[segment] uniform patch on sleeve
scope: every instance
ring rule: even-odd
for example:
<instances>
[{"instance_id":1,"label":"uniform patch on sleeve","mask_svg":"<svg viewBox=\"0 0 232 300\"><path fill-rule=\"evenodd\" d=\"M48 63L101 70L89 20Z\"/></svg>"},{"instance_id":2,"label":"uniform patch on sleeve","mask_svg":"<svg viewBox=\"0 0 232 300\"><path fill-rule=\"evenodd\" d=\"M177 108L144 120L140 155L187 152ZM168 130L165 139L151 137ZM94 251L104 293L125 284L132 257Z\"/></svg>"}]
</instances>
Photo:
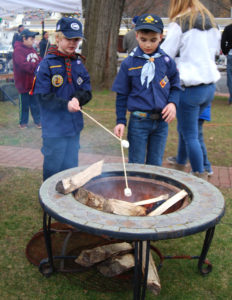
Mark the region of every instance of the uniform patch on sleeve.
<instances>
[{"instance_id":1,"label":"uniform patch on sleeve","mask_svg":"<svg viewBox=\"0 0 232 300\"><path fill-rule=\"evenodd\" d=\"M169 81L168 77L166 75L160 82L161 87L164 88Z\"/></svg>"},{"instance_id":2,"label":"uniform patch on sleeve","mask_svg":"<svg viewBox=\"0 0 232 300\"><path fill-rule=\"evenodd\" d=\"M63 83L63 77L61 75L57 74L58 75L53 75L52 79L51 82L52 80L52 85L55 87L60 87Z\"/></svg>"},{"instance_id":3,"label":"uniform patch on sleeve","mask_svg":"<svg viewBox=\"0 0 232 300\"><path fill-rule=\"evenodd\" d=\"M83 79L79 76L77 79L77 84L80 85L83 83Z\"/></svg>"}]
</instances>

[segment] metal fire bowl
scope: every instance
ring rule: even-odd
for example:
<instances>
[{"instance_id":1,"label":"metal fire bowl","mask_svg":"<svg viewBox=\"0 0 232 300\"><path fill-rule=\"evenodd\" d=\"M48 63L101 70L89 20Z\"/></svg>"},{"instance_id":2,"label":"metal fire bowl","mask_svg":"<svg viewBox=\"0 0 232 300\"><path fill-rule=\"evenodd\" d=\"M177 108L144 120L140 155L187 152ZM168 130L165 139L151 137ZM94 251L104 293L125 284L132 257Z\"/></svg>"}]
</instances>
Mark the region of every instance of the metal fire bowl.
<instances>
[{"instance_id":1,"label":"metal fire bowl","mask_svg":"<svg viewBox=\"0 0 232 300\"><path fill-rule=\"evenodd\" d=\"M85 169L87 166L78 167L61 172L47 179L41 186L39 193L40 203L46 213L58 221L71 225L76 228L86 232L98 235L105 235L114 238L128 240L159 240L182 237L206 230L216 225L220 220L224 214L225 208L225 201L220 191L214 186L208 182L184 172L155 166L135 164L126 164L127 174L129 178L133 177L137 180L141 177L141 185L138 181L142 191L142 183L144 178L172 186L174 190L176 189L185 189L188 193L191 203L183 209L167 214L151 217L147 216L141 217L115 215L97 210L84 205L75 199L72 193L65 195L58 193L55 189L57 182L64 178L72 176ZM99 180L99 178L124 176L122 164L103 164L103 173L92 181Z\"/></svg>"}]
</instances>

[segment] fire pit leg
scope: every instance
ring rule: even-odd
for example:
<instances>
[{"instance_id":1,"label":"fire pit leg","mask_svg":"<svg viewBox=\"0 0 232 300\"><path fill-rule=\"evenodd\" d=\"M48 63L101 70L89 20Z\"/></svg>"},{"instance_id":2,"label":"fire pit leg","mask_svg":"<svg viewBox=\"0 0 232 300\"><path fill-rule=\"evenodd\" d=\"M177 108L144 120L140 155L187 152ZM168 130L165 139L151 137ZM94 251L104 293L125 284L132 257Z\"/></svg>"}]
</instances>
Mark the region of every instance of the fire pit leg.
<instances>
[{"instance_id":1,"label":"fire pit leg","mask_svg":"<svg viewBox=\"0 0 232 300\"><path fill-rule=\"evenodd\" d=\"M215 225L214 227L210 228L207 230L203 246L201 254L199 258L198 264L198 268L200 272L202 275L206 275L212 271L212 266L208 261L207 263L207 267L203 268L204 263L206 263L206 256L210 247L214 234L215 229Z\"/></svg>"},{"instance_id":2,"label":"fire pit leg","mask_svg":"<svg viewBox=\"0 0 232 300\"><path fill-rule=\"evenodd\" d=\"M48 256L48 258L44 259L40 262L39 269L39 270L43 275L47 277L51 275L54 271L53 259L51 241L51 233L50 229L51 225L51 218L49 215L47 221L47 215L44 211L43 220L43 229L45 242Z\"/></svg>"},{"instance_id":3,"label":"fire pit leg","mask_svg":"<svg viewBox=\"0 0 232 300\"><path fill-rule=\"evenodd\" d=\"M146 289L147 285L147 280L149 261L150 245L150 241L142 242L144 241L136 241L135 244L135 249L134 253L135 261L134 280L134 293L133 300L140 300L138 299L144 300L145 298ZM143 254L143 243L146 243L146 250L145 269L143 283L142 295L141 292L141 285L143 272L142 274Z\"/></svg>"}]
</instances>

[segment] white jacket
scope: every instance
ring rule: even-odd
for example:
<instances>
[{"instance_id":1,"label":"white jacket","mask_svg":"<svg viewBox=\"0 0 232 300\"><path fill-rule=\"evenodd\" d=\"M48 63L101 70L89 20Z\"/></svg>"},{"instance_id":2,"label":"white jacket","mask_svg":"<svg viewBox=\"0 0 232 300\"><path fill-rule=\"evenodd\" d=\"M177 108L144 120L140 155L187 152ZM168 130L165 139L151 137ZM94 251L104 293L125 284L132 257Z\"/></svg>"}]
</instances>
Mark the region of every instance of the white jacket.
<instances>
[{"instance_id":1,"label":"white jacket","mask_svg":"<svg viewBox=\"0 0 232 300\"><path fill-rule=\"evenodd\" d=\"M215 55L220 53L220 44L221 36L219 30L213 27L208 23L205 30L202 29L202 20L200 16L195 23L192 29L189 30L187 24L181 28L177 22L171 22L168 27L168 32L164 41L161 45L161 48L169 55L175 59L180 75L181 84L185 86L192 86L202 84L214 83L220 79L221 75L217 68L215 61Z\"/></svg>"}]
</instances>

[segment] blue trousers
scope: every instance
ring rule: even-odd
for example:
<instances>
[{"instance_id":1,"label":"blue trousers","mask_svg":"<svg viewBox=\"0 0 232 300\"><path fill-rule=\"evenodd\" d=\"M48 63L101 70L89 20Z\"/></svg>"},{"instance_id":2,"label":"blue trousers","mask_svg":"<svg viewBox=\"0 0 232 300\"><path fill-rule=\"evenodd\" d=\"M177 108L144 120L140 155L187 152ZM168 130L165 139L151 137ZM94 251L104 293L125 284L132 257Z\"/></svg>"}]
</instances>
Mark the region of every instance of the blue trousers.
<instances>
[{"instance_id":1,"label":"blue trousers","mask_svg":"<svg viewBox=\"0 0 232 300\"><path fill-rule=\"evenodd\" d=\"M80 138L80 134L73 136L69 137L43 138L43 145L41 151L44 156L43 169L43 180L45 180L49 177L61 171L78 166L78 153L80 146L79 142Z\"/></svg>"},{"instance_id":2,"label":"blue trousers","mask_svg":"<svg viewBox=\"0 0 232 300\"><path fill-rule=\"evenodd\" d=\"M204 109L207 106L213 101L215 90L215 84L210 84L208 85L204 85L193 87L186 88L182 91L180 96L180 100L177 112L178 126L179 139L178 146L177 163L181 164L185 164L188 156L193 172L204 173L204 162L203 153L200 140L199 139L199 126L198 122L200 114ZM187 157L183 155L184 151L187 151Z\"/></svg>"},{"instance_id":3,"label":"blue trousers","mask_svg":"<svg viewBox=\"0 0 232 300\"><path fill-rule=\"evenodd\" d=\"M229 91L230 96L229 101L229 103L232 103L232 55L228 55L227 58L227 84Z\"/></svg>"},{"instance_id":4,"label":"blue trousers","mask_svg":"<svg viewBox=\"0 0 232 300\"><path fill-rule=\"evenodd\" d=\"M128 140L130 144L129 151L129 163L134 163L156 165L161 166L167 138L168 134L168 124L164 121L151 120L150 118L138 117L131 114L128 129Z\"/></svg>"},{"instance_id":5,"label":"blue trousers","mask_svg":"<svg viewBox=\"0 0 232 300\"><path fill-rule=\"evenodd\" d=\"M20 125L24 124L28 124L29 118L29 109L31 112L31 114L35 124L40 124L40 111L38 102L35 96L32 95L32 96L28 93L24 93L19 95L19 123Z\"/></svg>"}]
</instances>

